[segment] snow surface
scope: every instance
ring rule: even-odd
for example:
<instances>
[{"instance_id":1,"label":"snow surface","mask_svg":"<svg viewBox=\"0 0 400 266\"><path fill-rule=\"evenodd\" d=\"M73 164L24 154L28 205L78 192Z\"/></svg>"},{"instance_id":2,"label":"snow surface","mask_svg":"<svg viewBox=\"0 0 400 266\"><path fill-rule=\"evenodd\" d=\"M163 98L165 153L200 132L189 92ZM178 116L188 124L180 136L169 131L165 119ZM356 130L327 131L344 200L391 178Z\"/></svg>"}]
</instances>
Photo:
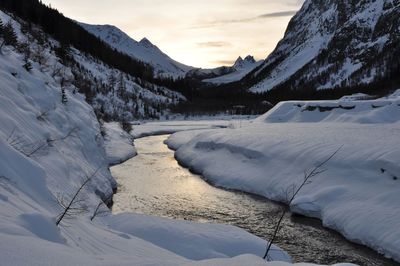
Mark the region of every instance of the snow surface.
<instances>
[{"instance_id":1,"label":"snow surface","mask_svg":"<svg viewBox=\"0 0 400 266\"><path fill-rule=\"evenodd\" d=\"M336 101L307 101L309 102L294 101L282 102L278 104L269 112L254 120L258 122L279 123L284 122L348 122L368 124L375 123L394 123L400 121L400 98L394 97L395 98L373 100L355 101L349 100L346 98Z\"/></svg>"},{"instance_id":2,"label":"snow surface","mask_svg":"<svg viewBox=\"0 0 400 266\"><path fill-rule=\"evenodd\" d=\"M302 182L305 171L313 168L339 148L339 152L325 167L326 171L315 177L300 193L291 207L292 211L321 219L324 225L341 233L349 240L366 245L391 258L400 261L400 192L400 99L396 93L392 97L370 101L354 101L286 102L278 104L274 109L250 123L245 124L242 128L229 128L175 133L167 141L169 147L176 149L175 156L180 163L200 174L206 179L217 186L245 191L283 202L287 201L287 192ZM341 105L347 107L355 106L354 109L334 109L321 112L316 107L337 107Z\"/></svg>"},{"instance_id":3,"label":"snow surface","mask_svg":"<svg viewBox=\"0 0 400 266\"><path fill-rule=\"evenodd\" d=\"M119 123L115 122L111 122L109 123L105 123L103 126L106 134L104 138L105 142L105 147L109 165L113 165L121 163L137 155L136 149L134 148L133 141L133 137L122 129Z\"/></svg>"},{"instance_id":4,"label":"snow surface","mask_svg":"<svg viewBox=\"0 0 400 266\"><path fill-rule=\"evenodd\" d=\"M199 120L197 121L170 121L154 122L150 122L138 125L134 125L131 134L135 139L138 138L154 135L158 135L171 134L176 132L200 129L205 129L220 128L231 127L239 121L233 120Z\"/></svg>"},{"instance_id":5,"label":"snow surface","mask_svg":"<svg viewBox=\"0 0 400 266\"><path fill-rule=\"evenodd\" d=\"M125 213L112 216L111 219L105 219L111 229L133 235L188 259L195 260L201 260L213 258L221 258L234 257L243 254L252 254L261 257L265 251L265 241L233 226L218 224L196 224L192 222L168 219L137 214L129 214ZM287 253L274 246L271 254L273 258L283 261L289 261L291 260Z\"/></svg>"},{"instance_id":6,"label":"snow surface","mask_svg":"<svg viewBox=\"0 0 400 266\"><path fill-rule=\"evenodd\" d=\"M92 25L83 23L79 23L83 28L108 44L113 48L134 58L153 66L155 70L155 74L158 76L168 76L176 78L184 76L189 70L193 69L193 67L187 66L172 59L149 41L148 39L144 38L139 42L136 41L116 27L109 25Z\"/></svg>"},{"instance_id":7,"label":"snow surface","mask_svg":"<svg viewBox=\"0 0 400 266\"><path fill-rule=\"evenodd\" d=\"M209 266L236 266L251 265L247 263L251 260L248 260L252 258L251 263L252 266L257 266L266 265L263 261L259 259L257 260L253 258L248 255L243 255L239 256L234 258L236 259L229 261L219 259L207 260L194 263L192 265L204 266L208 265ZM317 266L316 264L304 263L298 263L292 264L284 262L269 262L267 265L270 266L288 266L292 265L299 266ZM354 266L354 264L348 263L341 263L332 265L333 266Z\"/></svg>"}]
</instances>

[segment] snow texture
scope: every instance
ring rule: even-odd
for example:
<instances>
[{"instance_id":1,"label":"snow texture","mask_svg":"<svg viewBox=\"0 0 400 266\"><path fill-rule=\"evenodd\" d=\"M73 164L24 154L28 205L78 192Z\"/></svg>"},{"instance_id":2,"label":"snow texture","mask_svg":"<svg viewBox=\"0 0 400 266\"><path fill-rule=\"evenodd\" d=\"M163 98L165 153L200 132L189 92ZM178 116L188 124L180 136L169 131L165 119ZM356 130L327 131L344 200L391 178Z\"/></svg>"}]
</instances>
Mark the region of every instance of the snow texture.
<instances>
[{"instance_id":1,"label":"snow texture","mask_svg":"<svg viewBox=\"0 0 400 266\"><path fill-rule=\"evenodd\" d=\"M250 235L245 231L229 225L209 224L195 224L191 222L167 219L136 214L117 214L112 217L109 224L110 228L133 235L188 259L195 260L201 260L213 258L223 258L234 257L243 254L252 254L261 257L265 251L265 241L255 236ZM287 253L273 245L272 257L281 261L289 261L291 260Z\"/></svg>"},{"instance_id":2,"label":"snow texture","mask_svg":"<svg viewBox=\"0 0 400 266\"><path fill-rule=\"evenodd\" d=\"M137 155L136 149L134 148L133 141L133 137L122 129L119 123L115 122L110 122L103 125L105 132L105 138L104 136L106 153L108 158L109 165L113 165L121 163Z\"/></svg>"},{"instance_id":3,"label":"snow texture","mask_svg":"<svg viewBox=\"0 0 400 266\"><path fill-rule=\"evenodd\" d=\"M175 121L151 122L145 123L138 125L134 125L131 134L135 139L138 138L154 135L159 135L170 134L181 131L185 131L198 129L202 129L223 128L232 126L233 123L235 123L235 120L211 120L209 121L199 120L197 121Z\"/></svg>"}]
</instances>

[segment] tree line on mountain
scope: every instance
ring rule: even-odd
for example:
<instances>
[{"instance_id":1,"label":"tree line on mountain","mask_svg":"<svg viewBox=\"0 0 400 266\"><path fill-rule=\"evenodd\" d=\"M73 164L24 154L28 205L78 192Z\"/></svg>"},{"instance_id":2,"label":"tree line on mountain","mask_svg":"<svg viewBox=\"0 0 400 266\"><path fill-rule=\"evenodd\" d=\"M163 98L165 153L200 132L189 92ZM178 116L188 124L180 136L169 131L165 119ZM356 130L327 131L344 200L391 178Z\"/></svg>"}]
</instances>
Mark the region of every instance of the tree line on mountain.
<instances>
[{"instance_id":1,"label":"tree line on mountain","mask_svg":"<svg viewBox=\"0 0 400 266\"><path fill-rule=\"evenodd\" d=\"M11 23L7 22L9 23L4 24L3 21L2 22L0 18L0 38L2 38L2 40L0 46L0 52L1 52L4 45L9 45L16 46L18 43L17 36L13 28Z\"/></svg>"},{"instance_id":2,"label":"tree line on mountain","mask_svg":"<svg viewBox=\"0 0 400 266\"><path fill-rule=\"evenodd\" d=\"M181 102L177 105L172 107L172 112L183 113L193 115L224 113L238 115L255 115L264 113L272 107L263 94L256 94L249 92L246 88L240 81L228 84L216 86L209 84L203 84L197 80L187 81L192 83L191 84L186 92L185 97L187 94L187 101Z\"/></svg>"}]
</instances>

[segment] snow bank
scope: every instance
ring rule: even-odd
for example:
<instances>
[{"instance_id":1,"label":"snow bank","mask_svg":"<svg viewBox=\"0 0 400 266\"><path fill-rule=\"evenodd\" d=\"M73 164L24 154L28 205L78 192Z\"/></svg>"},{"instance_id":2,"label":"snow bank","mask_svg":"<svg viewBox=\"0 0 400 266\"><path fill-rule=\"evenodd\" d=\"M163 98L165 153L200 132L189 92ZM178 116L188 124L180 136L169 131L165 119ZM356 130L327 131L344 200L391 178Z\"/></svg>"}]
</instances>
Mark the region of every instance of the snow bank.
<instances>
[{"instance_id":1,"label":"snow bank","mask_svg":"<svg viewBox=\"0 0 400 266\"><path fill-rule=\"evenodd\" d=\"M281 103L271 111L242 128L179 133L171 136L167 143L171 147L177 149L175 156L182 164L203 175L205 179L218 186L250 192L278 201L286 201L287 191L294 185L299 185L303 179L304 171L312 168L342 146L339 152L326 166L327 171L314 178L313 182L305 187L298 196L291 210L296 212L321 219L324 225L341 233L348 239L368 246L396 260L400 260L400 233L399 229L400 214L399 210L400 202L400 130L398 98L391 100L383 100L339 103L347 107L356 104L354 109L344 110L335 109L325 112L307 110L311 106L320 106L328 108L338 106L338 102L291 102ZM372 109L371 105L382 107ZM313 123L292 123L294 122L315 122ZM336 121L347 121L342 124Z\"/></svg>"},{"instance_id":2,"label":"snow bank","mask_svg":"<svg viewBox=\"0 0 400 266\"><path fill-rule=\"evenodd\" d=\"M335 101L310 101L306 102L298 101L294 101L282 102L278 104L271 110L254 121L259 122L275 123L290 122L338 122L369 123L392 123L400 121L400 97L393 96L386 99L373 100L357 101L346 99Z\"/></svg>"},{"instance_id":3,"label":"snow bank","mask_svg":"<svg viewBox=\"0 0 400 266\"><path fill-rule=\"evenodd\" d=\"M171 134L176 132L183 131L202 129L224 128L232 125L236 121L230 120L201 120L199 121L179 121L157 122L152 122L146 123L139 125L134 125L131 134L135 139L148 136L157 135Z\"/></svg>"},{"instance_id":4,"label":"snow bank","mask_svg":"<svg viewBox=\"0 0 400 266\"><path fill-rule=\"evenodd\" d=\"M191 263L191 265L206 266L241 266L245 265L260 266L264 265L265 266L288 266L292 265L299 266L317 266L316 264L304 263L297 263L293 264L284 262L272 262L266 263L261 259L260 258L249 255L242 255L231 259L232 260L215 259L202 261L194 263ZM333 266L355 266L354 264L348 263L341 263L332 265Z\"/></svg>"},{"instance_id":5,"label":"snow bank","mask_svg":"<svg viewBox=\"0 0 400 266\"><path fill-rule=\"evenodd\" d=\"M196 224L191 222L168 219L137 214L119 214L108 218L107 221L110 228L133 235L179 255L188 259L195 260L200 260L214 258L225 258L234 257L243 254L252 254L261 257L265 251L266 245L265 241L238 228L229 225L211 224ZM291 260L288 254L274 245L271 255L274 260L287 261Z\"/></svg>"},{"instance_id":6,"label":"snow bank","mask_svg":"<svg viewBox=\"0 0 400 266\"><path fill-rule=\"evenodd\" d=\"M175 133L168 138L165 142L165 143L170 149L174 150L178 150L180 146L187 143L198 135L205 132L209 132L211 130L209 129L199 129L201 130L197 130L183 131Z\"/></svg>"},{"instance_id":7,"label":"snow bank","mask_svg":"<svg viewBox=\"0 0 400 266\"><path fill-rule=\"evenodd\" d=\"M134 148L133 141L133 137L122 129L119 123L115 122L107 123L103 125L105 130L105 134L106 134L104 138L105 142L105 147L109 165L113 165L121 163L137 155L136 149Z\"/></svg>"}]
</instances>

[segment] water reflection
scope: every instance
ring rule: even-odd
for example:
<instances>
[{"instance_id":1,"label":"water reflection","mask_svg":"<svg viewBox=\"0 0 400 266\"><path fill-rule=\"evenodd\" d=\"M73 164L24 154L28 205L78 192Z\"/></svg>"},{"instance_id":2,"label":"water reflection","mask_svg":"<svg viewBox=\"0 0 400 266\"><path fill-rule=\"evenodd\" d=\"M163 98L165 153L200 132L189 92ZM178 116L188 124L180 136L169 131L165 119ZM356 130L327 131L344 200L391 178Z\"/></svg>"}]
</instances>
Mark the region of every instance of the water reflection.
<instances>
[{"instance_id":1,"label":"water reflection","mask_svg":"<svg viewBox=\"0 0 400 266\"><path fill-rule=\"evenodd\" d=\"M248 231L265 239L269 238L273 231L276 221L277 213L282 209L279 205L262 198L242 193L224 190L213 187L208 184L198 176L191 173L186 169L180 166L174 158L174 154L162 142L169 136L154 136L136 140L135 144L139 155L123 164L112 168L112 173L119 183L119 189L114 199L113 213L133 212L179 219L183 219L204 222L212 222L230 224L241 227ZM399 265L380 256L368 249L348 242L335 232L322 228L319 221L312 219L287 215L277 241L278 245L288 251L295 261L329 264L340 262L351 262L367 266Z\"/></svg>"}]
</instances>

